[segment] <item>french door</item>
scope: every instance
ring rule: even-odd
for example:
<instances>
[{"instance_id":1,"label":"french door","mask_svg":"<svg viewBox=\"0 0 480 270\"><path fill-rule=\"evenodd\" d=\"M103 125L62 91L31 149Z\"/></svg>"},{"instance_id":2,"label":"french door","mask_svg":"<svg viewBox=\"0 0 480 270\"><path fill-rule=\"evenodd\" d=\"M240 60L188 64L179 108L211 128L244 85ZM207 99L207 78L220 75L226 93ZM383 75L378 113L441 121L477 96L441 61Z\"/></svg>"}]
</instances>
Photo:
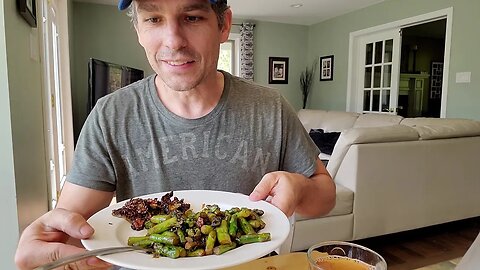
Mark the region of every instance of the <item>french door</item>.
<instances>
[{"instance_id":1,"label":"french door","mask_svg":"<svg viewBox=\"0 0 480 270\"><path fill-rule=\"evenodd\" d=\"M358 58L356 62L357 64L356 71L357 83L355 87L357 99L356 111L363 113L372 113L397 114L400 57L401 49L400 51L401 40L400 29L394 29L371 34L369 34L359 37L356 54Z\"/></svg>"},{"instance_id":2,"label":"french door","mask_svg":"<svg viewBox=\"0 0 480 270\"><path fill-rule=\"evenodd\" d=\"M67 36L65 31L66 25L61 25L61 22L66 22L66 1L62 0L40 0L41 12L42 23L40 27L42 35L42 61L44 65L44 104L45 110L44 121L46 136L47 154L49 170L49 207L54 208L56 204L58 195L64 183L73 151L73 134L71 104L68 49Z\"/></svg>"}]
</instances>

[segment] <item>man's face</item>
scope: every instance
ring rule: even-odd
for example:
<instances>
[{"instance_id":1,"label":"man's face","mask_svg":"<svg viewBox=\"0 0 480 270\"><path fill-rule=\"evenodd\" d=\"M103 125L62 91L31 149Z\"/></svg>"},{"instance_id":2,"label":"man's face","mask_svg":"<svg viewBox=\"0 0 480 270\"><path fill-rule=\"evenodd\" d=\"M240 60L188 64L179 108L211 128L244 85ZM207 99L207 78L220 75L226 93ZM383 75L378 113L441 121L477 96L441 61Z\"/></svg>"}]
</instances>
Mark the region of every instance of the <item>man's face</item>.
<instances>
[{"instance_id":1,"label":"man's face","mask_svg":"<svg viewBox=\"0 0 480 270\"><path fill-rule=\"evenodd\" d=\"M215 78L220 44L228 39L231 22L231 11L227 10L225 16L227 20L223 29L219 29L217 18L208 0L138 0L133 2L137 7L138 22L136 28L140 44L144 47L149 63L160 78L169 88L178 91L187 91L199 85L202 81Z\"/></svg>"}]
</instances>

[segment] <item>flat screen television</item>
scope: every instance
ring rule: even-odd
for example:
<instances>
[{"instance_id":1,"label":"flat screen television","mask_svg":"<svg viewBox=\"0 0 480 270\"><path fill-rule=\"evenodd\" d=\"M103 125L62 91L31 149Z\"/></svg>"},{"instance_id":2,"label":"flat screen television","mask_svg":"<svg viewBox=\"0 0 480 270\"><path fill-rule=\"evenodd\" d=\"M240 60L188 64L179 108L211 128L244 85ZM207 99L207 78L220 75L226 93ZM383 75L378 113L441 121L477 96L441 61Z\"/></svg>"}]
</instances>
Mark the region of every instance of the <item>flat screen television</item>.
<instances>
[{"instance_id":1,"label":"flat screen television","mask_svg":"<svg viewBox=\"0 0 480 270\"><path fill-rule=\"evenodd\" d=\"M144 78L144 71L139 69L112 63L98 59L90 58L88 65L88 90L87 113L90 113L98 99L120 88L142 79Z\"/></svg>"}]
</instances>

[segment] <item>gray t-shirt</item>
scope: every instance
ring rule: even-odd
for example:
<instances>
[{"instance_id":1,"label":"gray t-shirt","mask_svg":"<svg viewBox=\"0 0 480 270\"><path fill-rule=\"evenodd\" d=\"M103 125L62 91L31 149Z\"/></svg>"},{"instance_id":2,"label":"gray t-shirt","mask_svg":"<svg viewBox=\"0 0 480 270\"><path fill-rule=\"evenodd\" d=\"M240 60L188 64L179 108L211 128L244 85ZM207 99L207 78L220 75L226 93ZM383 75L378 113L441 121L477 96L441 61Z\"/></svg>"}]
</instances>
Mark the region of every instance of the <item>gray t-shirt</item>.
<instances>
[{"instance_id":1,"label":"gray t-shirt","mask_svg":"<svg viewBox=\"0 0 480 270\"><path fill-rule=\"evenodd\" d=\"M122 200L137 196L158 192L193 189L217 190L249 194L265 173L281 170L303 174L308 177L313 174L315 167L315 160L319 153L288 102L275 90L248 82L224 72L225 82L224 90L217 106L206 116L196 119L185 119L174 114L165 108L157 94L153 75L117 91L99 100L87 119L78 140L72 168L67 177L68 182L99 190L116 192L117 200Z\"/></svg>"}]
</instances>

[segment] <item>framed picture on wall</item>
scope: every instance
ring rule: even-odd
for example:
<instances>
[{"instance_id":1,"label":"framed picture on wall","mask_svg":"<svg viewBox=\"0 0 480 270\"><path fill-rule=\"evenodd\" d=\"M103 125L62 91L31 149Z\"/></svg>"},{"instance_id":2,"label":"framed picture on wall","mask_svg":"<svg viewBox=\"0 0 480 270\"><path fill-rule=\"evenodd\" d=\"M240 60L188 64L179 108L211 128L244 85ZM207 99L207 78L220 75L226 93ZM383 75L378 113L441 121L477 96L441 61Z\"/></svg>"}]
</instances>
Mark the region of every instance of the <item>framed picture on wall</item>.
<instances>
[{"instance_id":1,"label":"framed picture on wall","mask_svg":"<svg viewBox=\"0 0 480 270\"><path fill-rule=\"evenodd\" d=\"M320 68L320 81L326 81L333 80L334 64L334 56L332 55L328 55L330 56L326 56L320 57L320 62L319 60Z\"/></svg>"},{"instance_id":2,"label":"framed picture on wall","mask_svg":"<svg viewBox=\"0 0 480 270\"><path fill-rule=\"evenodd\" d=\"M17 0L17 7L19 12L23 17L28 24L32 27L37 27L36 14L36 0Z\"/></svg>"},{"instance_id":3,"label":"framed picture on wall","mask_svg":"<svg viewBox=\"0 0 480 270\"><path fill-rule=\"evenodd\" d=\"M288 72L289 58L287 57L269 57L269 84L288 84Z\"/></svg>"}]
</instances>

